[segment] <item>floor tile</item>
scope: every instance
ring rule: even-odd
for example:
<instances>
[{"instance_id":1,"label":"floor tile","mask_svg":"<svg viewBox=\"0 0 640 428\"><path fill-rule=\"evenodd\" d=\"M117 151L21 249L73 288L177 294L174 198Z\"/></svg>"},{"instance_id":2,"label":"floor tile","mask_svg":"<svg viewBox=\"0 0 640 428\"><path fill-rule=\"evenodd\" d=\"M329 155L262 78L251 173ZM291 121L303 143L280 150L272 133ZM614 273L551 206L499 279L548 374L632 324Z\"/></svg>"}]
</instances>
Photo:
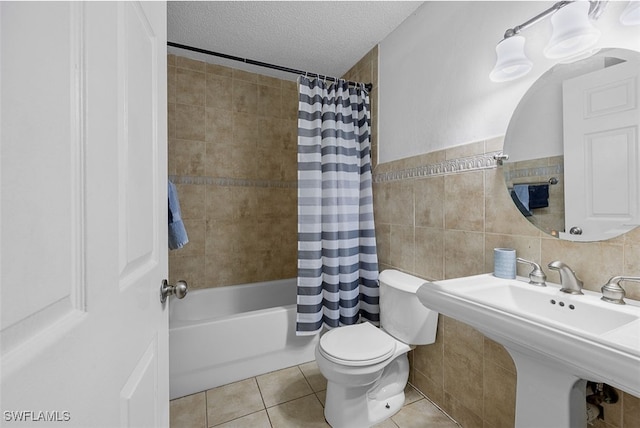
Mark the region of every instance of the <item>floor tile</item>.
<instances>
[{"instance_id":1,"label":"floor tile","mask_svg":"<svg viewBox=\"0 0 640 428\"><path fill-rule=\"evenodd\" d=\"M271 428L271 426L266 410L263 410L258 412L247 415L229 422L224 423L220 425L216 425L215 428Z\"/></svg>"},{"instance_id":2,"label":"floor tile","mask_svg":"<svg viewBox=\"0 0 640 428\"><path fill-rule=\"evenodd\" d=\"M210 427L224 423L255 412L264 409L264 405L255 378L245 380L219 387L206 391L208 423Z\"/></svg>"},{"instance_id":3,"label":"floor tile","mask_svg":"<svg viewBox=\"0 0 640 428\"><path fill-rule=\"evenodd\" d=\"M319 371L315 362L311 362L259 376L174 400L170 404L171 428L270 428L329 427L324 418L324 404L326 397L326 381ZM449 418L412 386L408 384L405 390L405 406L391 418L375 426L375 428L455 428L459 426Z\"/></svg>"},{"instance_id":4,"label":"floor tile","mask_svg":"<svg viewBox=\"0 0 640 428\"><path fill-rule=\"evenodd\" d=\"M314 361L307 363L299 366L305 377L309 383L314 392L324 391L327 387L327 380L320 372L316 362Z\"/></svg>"},{"instance_id":5,"label":"floor tile","mask_svg":"<svg viewBox=\"0 0 640 428\"><path fill-rule=\"evenodd\" d=\"M407 384L405 388L405 400L404 404L405 406L419 400L424 399L424 398L411 384Z\"/></svg>"},{"instance_id":6,"label":"floor tile","mask_svg":"<svg viewBox=\"0 0 640 428\"><path fill-rule=\"evenodd\" d=\"M398 413L392 417L393 422L400 428L458 428L458 425L441 412L436 406L426 399L425 398L405 406Z\"/></svg>"},{"instance_id":7,"label":"floor tile","mask_svg":"<svg viewBox=\"0 0 640 428\"><path fill-rule=\"evenodd\" d=\"M265 404L267 408L314 393L309 385L298 366L293 367L261 375L256 378Z\"/></svg>"},{"instance_id":8,"label":"floor tile","mask_svg":"<svg viewBox=\"0 0 640 428\"><path fill-rule=\"evenodd\" d=\"M206 409L205 392L198 393L170 401L170 426L174 427L189 428L206 428Z\"/></svg>"},{"instance_id":9,"label":"floor tile","mask_svg":"<svg viewBox=\"0 0 640 428\"><path fill-rule=\"evenodd\" d=\"M392 419L388 419L386 420L373 426L373 428L398 428L398 425L394 423Z\"/></svg>"},{"instance_id":10,"label":"floor tile","mask_svg":"<svg viewBox=\"0 0 640 428\"><path fill-rule=\"evenodd\" d=\"M314 393L307 396L272 407L267 409L271 423L273 428L325 428L330 426L324 421L324 410Z\"/></svg>"},{"instance_id":11,"label":"floor tile","mask_svg":"<svg viewBox=\"0 0 640 428\"><path fill-rule=\"evenodd\" d=\"M315 394L318 399L321 403L324 408L326 401L326 388L325 390L317 392Z\"/></svg>"}]
</instances>

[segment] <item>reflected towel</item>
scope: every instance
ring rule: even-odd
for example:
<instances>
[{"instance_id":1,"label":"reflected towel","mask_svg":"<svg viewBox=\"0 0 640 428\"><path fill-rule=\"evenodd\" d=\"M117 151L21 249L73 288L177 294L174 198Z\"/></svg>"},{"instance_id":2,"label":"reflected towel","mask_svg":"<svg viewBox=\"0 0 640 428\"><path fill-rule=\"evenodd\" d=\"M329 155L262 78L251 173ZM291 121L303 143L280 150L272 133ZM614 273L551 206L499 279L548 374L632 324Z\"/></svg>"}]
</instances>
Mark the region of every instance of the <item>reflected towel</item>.
<instances>
[{"instance_id":1,"label":"reflected towel","mask_svg":"<svg viewBox=\"0 0 640 428\"><path fill-rule=\"evenodd\" d=\"M516 206L522 214L526 217L532 216L532 214L528 207L529 200L529 196L528 185L514 185L514 189L510 191L510 195ZM523 187L525 191L524 193L520 192L520 196L516 190L518 187L522 189ZM524 203L520 198L524 199Z\"/></svg>"},{"instance_id":2,"label":"reflected towel","mask_svg":"<svg viewBox=\"0 0 640 428\"><path fill-rule=\"evenodd\" d=\"M189 242L186 230L182 220L176 187L171 181L168 181L168 241L169 249L173 250L181 248Z\"/></svg>"},{"instance_id":3,"label":"reflected towel","mask_svg":"<svg viewBox=\"0 0 640 428\"><path fill-rule=\"evenodd\" d=\"M542 184L540 185L529 185L529 209L544 208L549 206L549 201L548 203L549 195L549 184Z\"/></svg>"},{"instance_id":4,"label":"reflected towel","mask_svg":"<svg viewBox=\"0 0 640 428\"><path fill-rule=\"evenodd\" d=\"M529 185L525 184L515 184L513 188L516 196L526 211L529 211L530 208L529 203Z\"/></svg>"}]
</instances>

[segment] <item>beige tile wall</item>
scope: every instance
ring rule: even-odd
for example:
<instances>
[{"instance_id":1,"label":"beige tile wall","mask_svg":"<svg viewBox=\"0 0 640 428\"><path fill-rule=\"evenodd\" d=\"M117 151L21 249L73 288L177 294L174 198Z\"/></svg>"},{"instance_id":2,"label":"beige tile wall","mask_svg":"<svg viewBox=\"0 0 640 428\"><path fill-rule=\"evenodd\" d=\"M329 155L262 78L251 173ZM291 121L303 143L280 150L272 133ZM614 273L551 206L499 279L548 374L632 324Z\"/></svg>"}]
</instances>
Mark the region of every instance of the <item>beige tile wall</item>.
<instances>
[{"instance_id":1,"label":"beige tile wall","mask_svg":"<svg viewBox=\"0 0 640 428\"><path fill-rule=\"evenodd\" d=\"M185 278L193 289L293 277L296 275L297 225L296 181L297 173L297 90L295 83L172 55L168 55L169 162L168 169L177 186L182 212L190 241L184 248L169 252L169 274L171 281Z\"/></svg>"},{"instance_id":2,"label":"beige tile wall","mask_svg":"<svg viewBox=\"0 0 640 428\"><path fill-rule=\"evenodd\" d=\"M544 264L559 258L572 266L585 282L585 288L598 291L610 276L621 274L640 276L640 228L616 239L597 243L572 243L556 239L541 233L519 214L508 195L500 167L419 178L398 179L374 184L374 199L378 249L381 269L396 268L426 279L435 280L491 272L493 261L492 248L497 247L514 247L520 256ZM504 348L463 323L441 315L436 344L418 347L412 354L411 382L465 427L512 427L514 423L516 372L513 362ZM373 171L375 176L501 150L503 139L492 139L380 165ZM597 426L630 428L640 426L640 398L622 393L620 403L605 406L605 422L598 422ZM640 300L640 286L628 283L626 287L629 297ZM557 274L549 272L549 280L558 282ZM520 276L528 273L527 268L519 268Z\"/></svg>"},{"instance_id":3,"label":"beige tile wall","mask_svg":"<svg viewBox=\"0 0 640 428\"><path fill-rule=\"evenodd\" d=\"M371 157L372 167L376 167L378 148L377 134L378 112L378 47L376 46L371 50L352 67L343 77L344 79L356 82L371 83L373 87L369 93L371 125Z\"/></svg>"},{"instance_id":4,"label":"beige tile wall","mask_svg":"<svg viewBox=\"0 0 640 428\"><path fill-rule=\"evenodd\" d=\"M193 289L294 277L297 273L297 118L298 99L296 83L172 55L168 55L169 174L177 185L183 218L191 242L182 249L169 252L169 274L171 282L185 278ZM371 96L373 130L377 121L377 46L344 75L346 79L375 84ZM377 145L374 130L372 136L372 158L376 159Z\"/></svg>"}]
</instances>

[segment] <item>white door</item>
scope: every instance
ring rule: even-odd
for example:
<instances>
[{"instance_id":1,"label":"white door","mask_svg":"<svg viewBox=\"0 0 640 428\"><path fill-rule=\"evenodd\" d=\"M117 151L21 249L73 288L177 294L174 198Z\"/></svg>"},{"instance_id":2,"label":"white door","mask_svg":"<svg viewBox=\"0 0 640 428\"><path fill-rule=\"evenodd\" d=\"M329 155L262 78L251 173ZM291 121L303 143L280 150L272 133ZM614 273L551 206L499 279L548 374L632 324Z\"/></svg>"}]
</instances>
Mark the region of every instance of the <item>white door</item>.
<instances>
[{"instance_id":1,"label":"white door","mask_svg":"<svg viewBox=\"0 0 640 428\"><path fill-rule=\"evenodd\" d=\"M565 81L563 85L564 148L565 178L565 224L567 234L572 227L579 227L583 233L582 237L568 236L574 240L591 240L611 238L627 231L640 223L640 137L638 130L640 119L640 100L639 63L624 62Z\"/></svg>"},{"instance_id":2,"label":"white door","mask_svg":"<svg viewBox=\"0 0 640 428\"><path fill-rule=\"evenodd\" d=\"M166 4L159 2L1 2L1 288L1 426L168 427L168 315L159 298L160 281L167 276L166 87Z\"/></svg>"}]
</instances>

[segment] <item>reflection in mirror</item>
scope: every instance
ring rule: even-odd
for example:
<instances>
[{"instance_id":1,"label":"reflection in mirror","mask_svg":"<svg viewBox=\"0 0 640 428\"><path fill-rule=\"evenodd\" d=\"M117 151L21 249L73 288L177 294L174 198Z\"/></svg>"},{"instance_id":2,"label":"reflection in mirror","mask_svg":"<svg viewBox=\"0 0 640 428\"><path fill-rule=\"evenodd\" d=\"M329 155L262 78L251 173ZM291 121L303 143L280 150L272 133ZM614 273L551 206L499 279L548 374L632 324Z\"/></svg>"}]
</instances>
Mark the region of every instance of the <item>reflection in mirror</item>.
<instances>
[{"instance_id":1,"label":"reflection in mirror","mask_svg":"<svg viewBox=\"0 0 640 428\"><path fill-rule=\"evenodd\" d=\"M506 185L514 204L527 219L541 230L556 237L576 241L599 241L620 235L640 224L640 138L638 130L640 125L640 52L623 49L603 49L593 56L573 63L556 65L538 79L520 101L509 124L503 150L509 157L503 168Z\"/></svg>"}]
</instances>

